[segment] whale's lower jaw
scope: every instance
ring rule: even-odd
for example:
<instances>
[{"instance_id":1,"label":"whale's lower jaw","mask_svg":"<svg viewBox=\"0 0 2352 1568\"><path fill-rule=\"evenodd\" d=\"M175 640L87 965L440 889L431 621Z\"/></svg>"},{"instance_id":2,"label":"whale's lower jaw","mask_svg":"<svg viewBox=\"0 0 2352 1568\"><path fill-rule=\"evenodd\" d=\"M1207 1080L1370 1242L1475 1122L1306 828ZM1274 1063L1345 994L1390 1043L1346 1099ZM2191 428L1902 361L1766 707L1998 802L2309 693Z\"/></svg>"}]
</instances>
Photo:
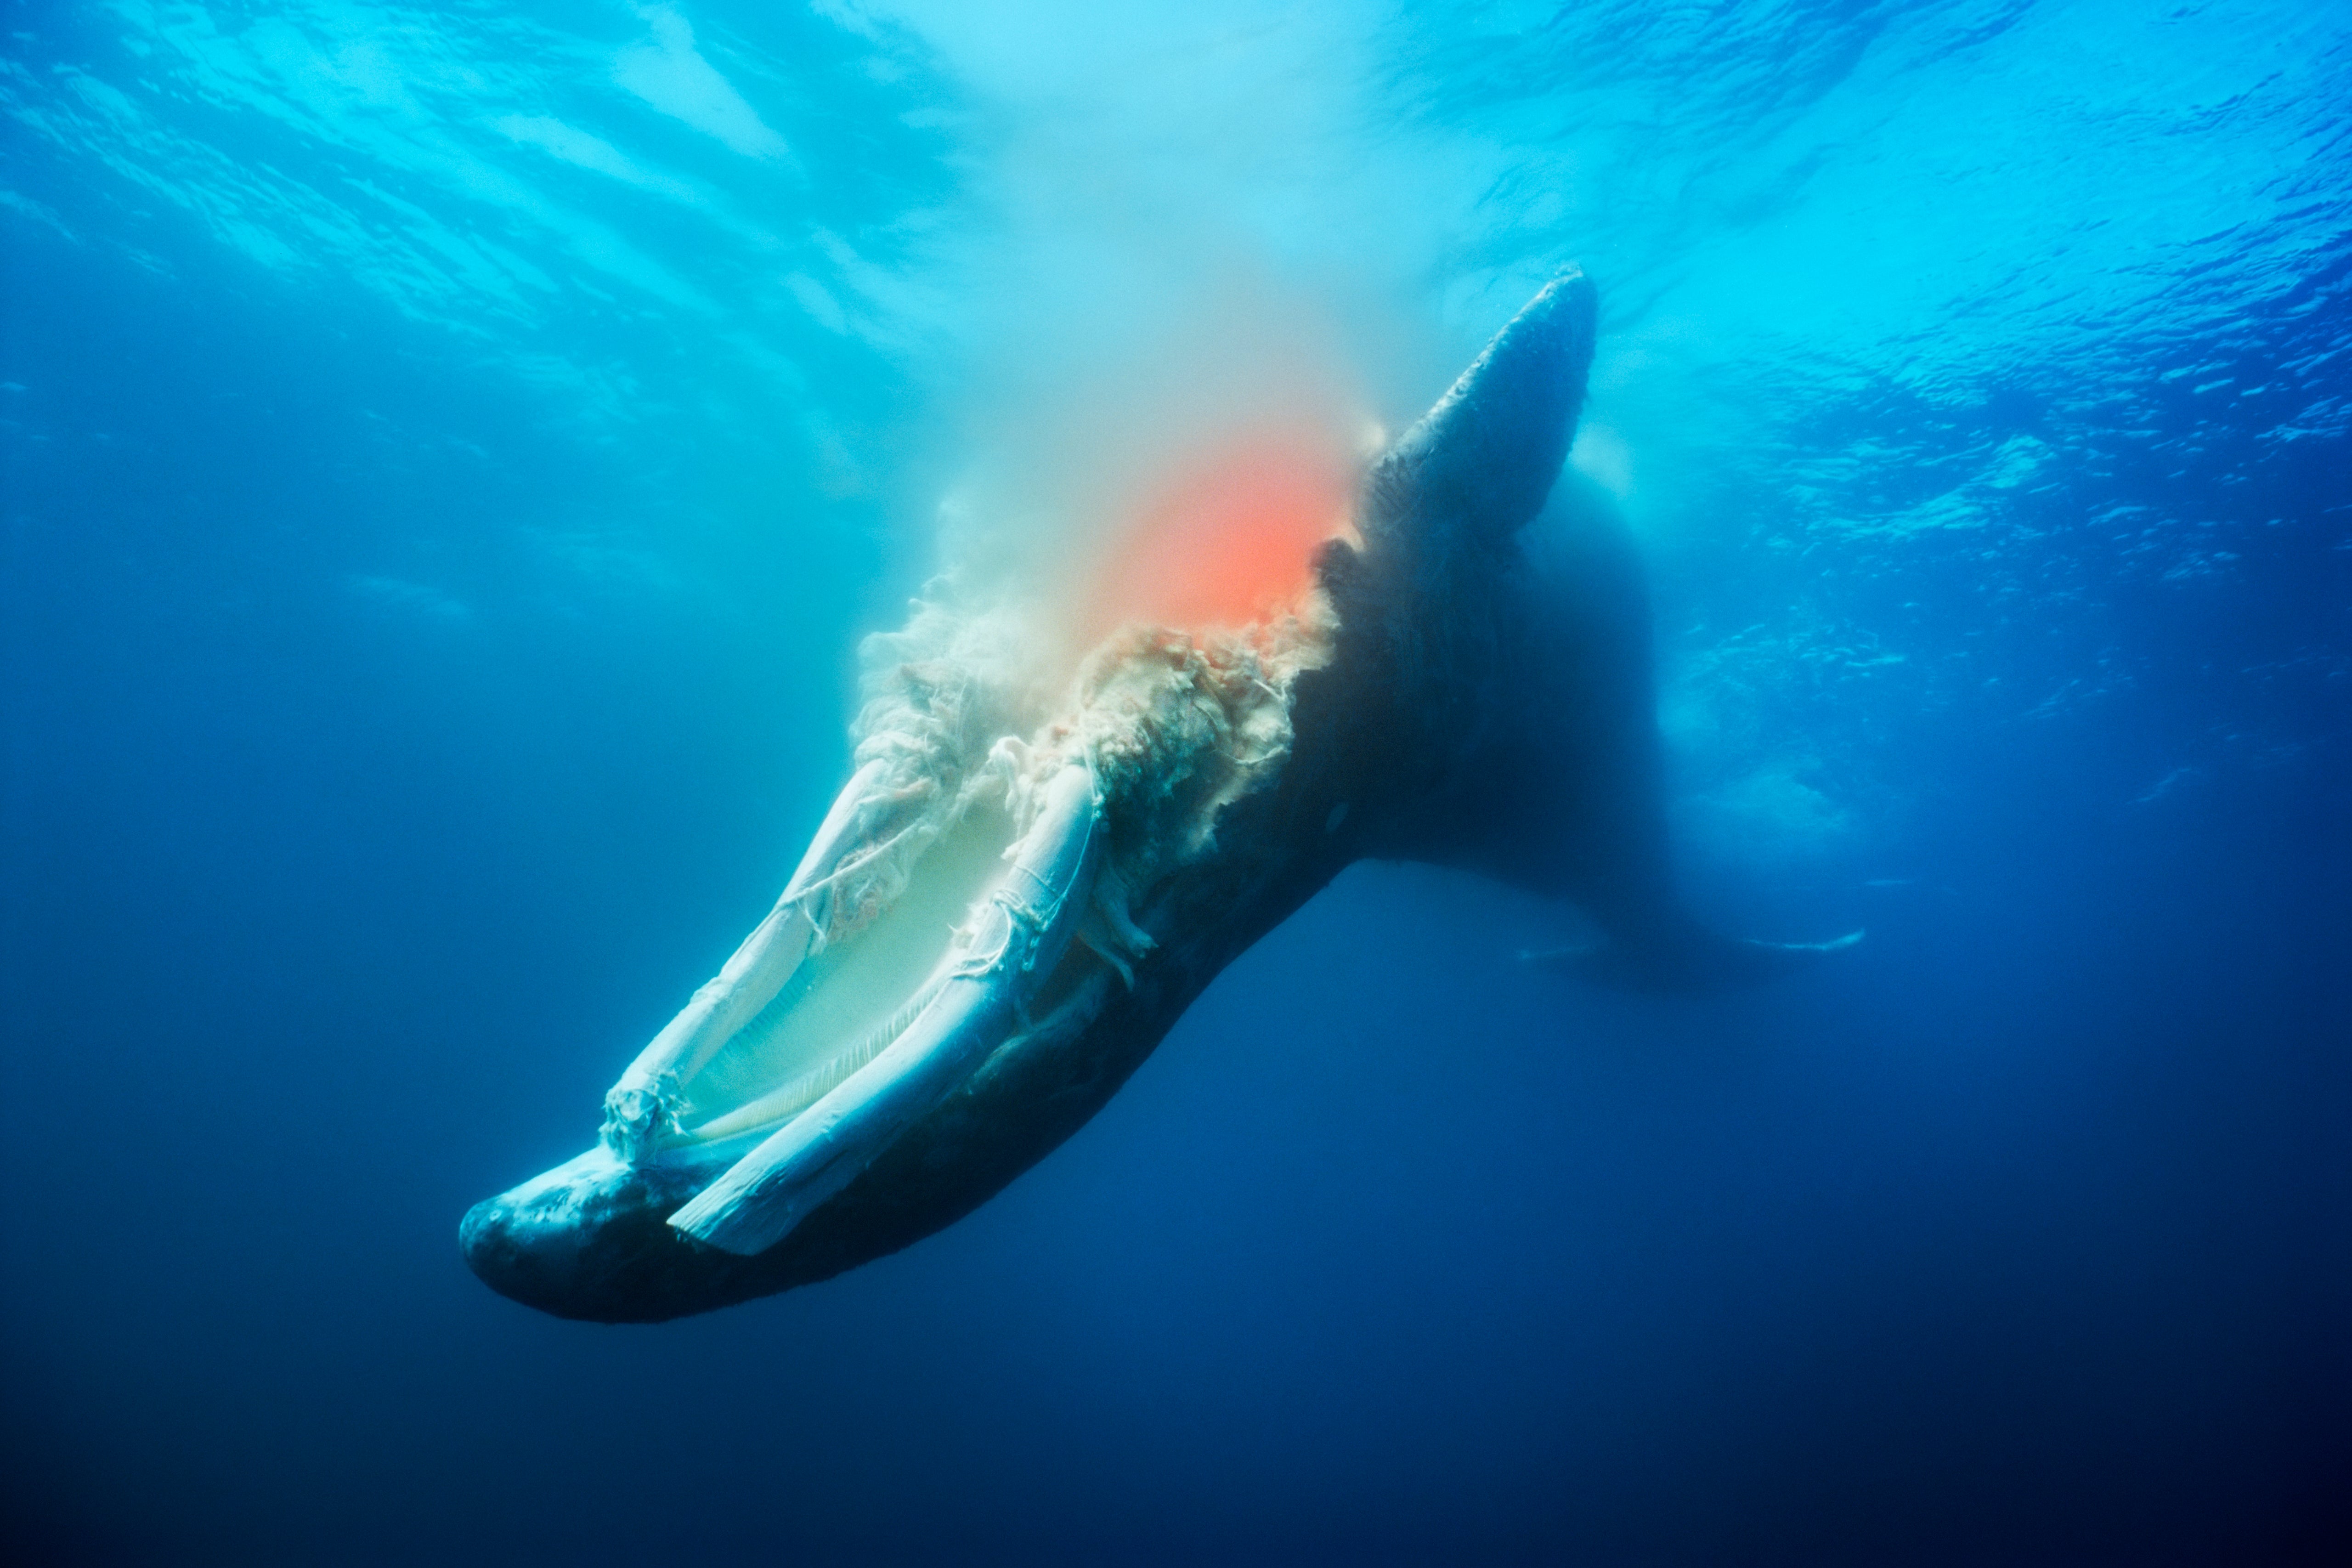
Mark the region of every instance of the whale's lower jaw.
<instances>
[{"instance_id":1,"label":"whale's lower jaw","mask_svg":"<svg viewBox=\"0 0 2352 1568\"><path fill-rule=\"evenodd\" d=\"M648 1323L708 1311L818 1281L906 1247L971 1213L1071 1136L1121 1088L1219 971L1323 887L1349 858L1335 842L1307 855L1240 856L1173 879L1145 915L1161 942L1127 983L1090 954L1078 959L1102 1001L1081 1027L1037 1031L994 1055L892 1142L860 1175L766 1250L744 1257L697 1241L668 1221L728 1169L732 1152L719 1149L699 1162L654 1161L632 1165L604 1145L472 1208L461 1222L460 1243L469 1267L496 1291L563 1319ZM1286 788L1239 805L1227 825L1234 837L1274 833L1276 818L1329 810Z\"/></svg>"},{"instance_id":2,"label":"whale's lower jaw","mask_svg":"<svg viewBox=\"0 0 2352 1568\"><path fill-rule=\"evenodd\" d=\"M1110 1098L1166 1032L1189 998L1170 997L1149 1010L1125 996L1086 1033L1087 1052L1022 1050L975 1075L898 1139L865 1172L767 1250L744 1257L698 1241L667 1222L727 1166L627 1165L601 1143L567 1164L473 1207L461 1225L461 1247L474 1272L500 1294L559 1317L606 1322L654 1322L702 1312L818 1281L906 1247L964 1216L1066 1139Z\"/></svg>"},{"instance_id":3,"label":"whale's lower jaw","mask_svg":"<svg viewBox=\"0 0 2352 1568\"><path fill-rule=\"evenodd\" d=\"M474 1206L461 1222L460 1247L475 1273L501 1295L562 1318L608 1322L654 1322L707 1311L824 1279L910 1245L971 1213L1061 1143L1101 1109L1150 1054L1213 973L1170 954L1137 974L1133 990L1119 990L1076 1039L1010 1050L992 1060L903 1134L858 1177L771 1248L740 1257L690 1238L667 1220L727 1168L724 1163L629 1165L601 1144L540 1177Z\"/></svg>"}]
</instances>

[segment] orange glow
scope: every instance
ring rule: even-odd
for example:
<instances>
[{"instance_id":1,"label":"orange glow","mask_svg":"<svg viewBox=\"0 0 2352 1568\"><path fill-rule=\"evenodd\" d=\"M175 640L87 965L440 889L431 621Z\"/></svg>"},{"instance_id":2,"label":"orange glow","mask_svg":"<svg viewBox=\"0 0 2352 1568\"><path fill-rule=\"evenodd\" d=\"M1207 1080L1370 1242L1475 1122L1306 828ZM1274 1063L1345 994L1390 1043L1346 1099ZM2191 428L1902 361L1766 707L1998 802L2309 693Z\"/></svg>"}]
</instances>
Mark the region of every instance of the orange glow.
<instances>
[{"instance_id":1,"label":"orange glow","mask_svg":"<svg viewBox=\"0 0 2352 1568\"><path fill-rule=\"evenodd\" d=\"M1180 468L1147 495L1100 576L1089 619L1098 631L1129 620L1188 629L1248 625L1288 605L1310 584L1316 546L1346 530L1354 480L1353 466L1322 442L1263 437L1234 443Z\"/></svg>"}]
</instances>

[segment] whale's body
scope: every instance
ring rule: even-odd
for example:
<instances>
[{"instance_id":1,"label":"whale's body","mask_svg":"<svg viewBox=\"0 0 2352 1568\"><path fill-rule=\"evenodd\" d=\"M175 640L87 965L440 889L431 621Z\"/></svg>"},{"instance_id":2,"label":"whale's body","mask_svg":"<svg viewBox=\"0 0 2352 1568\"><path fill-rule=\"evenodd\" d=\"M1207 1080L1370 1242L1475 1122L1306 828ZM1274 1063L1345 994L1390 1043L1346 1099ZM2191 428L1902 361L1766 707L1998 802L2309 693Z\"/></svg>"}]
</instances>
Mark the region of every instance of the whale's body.
<instances>
[{"instance_id":1,"label":"whale's body","mask_svg":"<svg viewBox=\"0 0 2352 1568\"><path fill-rule=\"evenodd\" d=\"M1561 474L1593 349L1594 292L1573 270L1541 290L1428 415L1371 466L1356 506L1356 539L1322 545L1307 600L1246 627L1204 633L1129 627L1092 657L1074 692L1044 706L1022 689L988 617L929 605L892 644L859 721L858 767L776 910L608 1095L604 1136L586 1154L472 1209L460 1229L467 1261L497 1290L561 1316L615 1321L666 1320L811 1283L908 1245L965 1215L1058 1145L1107 1102L1219 971L1360 858L1415 858L1461 866L1580 904L1607 941L1560 959L1600 980L1693 990L1759 977L1809 952L1717 939L1683 915L1669 874L1644 594L1630 548L1596 497Z\"/></svg>"}]
</instances>

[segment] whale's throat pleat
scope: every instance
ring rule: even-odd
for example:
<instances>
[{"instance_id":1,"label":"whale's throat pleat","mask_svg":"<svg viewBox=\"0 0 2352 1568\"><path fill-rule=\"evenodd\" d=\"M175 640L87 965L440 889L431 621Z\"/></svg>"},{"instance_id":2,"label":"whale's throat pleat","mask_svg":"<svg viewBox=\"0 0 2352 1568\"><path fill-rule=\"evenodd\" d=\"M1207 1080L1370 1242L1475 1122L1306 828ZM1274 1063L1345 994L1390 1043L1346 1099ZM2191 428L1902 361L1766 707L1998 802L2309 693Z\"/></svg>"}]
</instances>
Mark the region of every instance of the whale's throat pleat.
<instances>
[{"instance_id":1,"label":"whale's throat pleat","mask_svg":"<svg viewBox=\"0 0 2352 1568\"><path fill-rule=\"evenodd\" d=\"M723 1139L783 1120L812 1104L890 1043L927 1002L967 920L1004 874L1003 852L1014 837L1014 824L1003 805L992 799L976 804L923 855L904 893L877 920L809 957L785 986L685 1084L678 1121L691 1142Z\"/></svg>"}]
</instances>

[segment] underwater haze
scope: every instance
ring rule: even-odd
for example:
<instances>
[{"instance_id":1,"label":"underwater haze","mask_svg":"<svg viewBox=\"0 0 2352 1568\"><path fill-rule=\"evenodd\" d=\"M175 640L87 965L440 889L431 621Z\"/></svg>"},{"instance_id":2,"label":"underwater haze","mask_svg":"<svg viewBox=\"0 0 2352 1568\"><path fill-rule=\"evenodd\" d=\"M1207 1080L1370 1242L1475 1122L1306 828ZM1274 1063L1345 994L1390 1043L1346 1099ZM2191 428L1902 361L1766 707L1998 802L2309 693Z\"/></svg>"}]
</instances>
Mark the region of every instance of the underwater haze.
<instances>
[{"instance_id":1,"label":"underwater haze","mask_svg":"<svg viewBox=\"0 0 2352 1568\"><path fill-rule=\"evenodd\" d=\"M0 15L0 1045L12 1089L0 1317L0 1542L18 1563L2272 1563L2352 1559L2352 9L2312 0L1713 0L1467 5L1340 0L5 3ZM657 1328L561 1322L492 1294L458 1256L458 1216L592 1140L607 1085L769 907L847 771L860 637L895 626L933 574L1053 583L1095 558L1156 466L1264 425L1345 450L1412 420L1539 284L1573 261L1600 287L1600 342L1572 464L1622 503L1650 573L1682 884L1718 930L1789 942L1867 928L1860 947L1769 988L1696 1001L1625 996L1520 963L1585 931L1576 912L1442 868L1360 864L1222 975L1102 1115L967 1220L831 1282Z\"/></svg>"}]
</instances>

